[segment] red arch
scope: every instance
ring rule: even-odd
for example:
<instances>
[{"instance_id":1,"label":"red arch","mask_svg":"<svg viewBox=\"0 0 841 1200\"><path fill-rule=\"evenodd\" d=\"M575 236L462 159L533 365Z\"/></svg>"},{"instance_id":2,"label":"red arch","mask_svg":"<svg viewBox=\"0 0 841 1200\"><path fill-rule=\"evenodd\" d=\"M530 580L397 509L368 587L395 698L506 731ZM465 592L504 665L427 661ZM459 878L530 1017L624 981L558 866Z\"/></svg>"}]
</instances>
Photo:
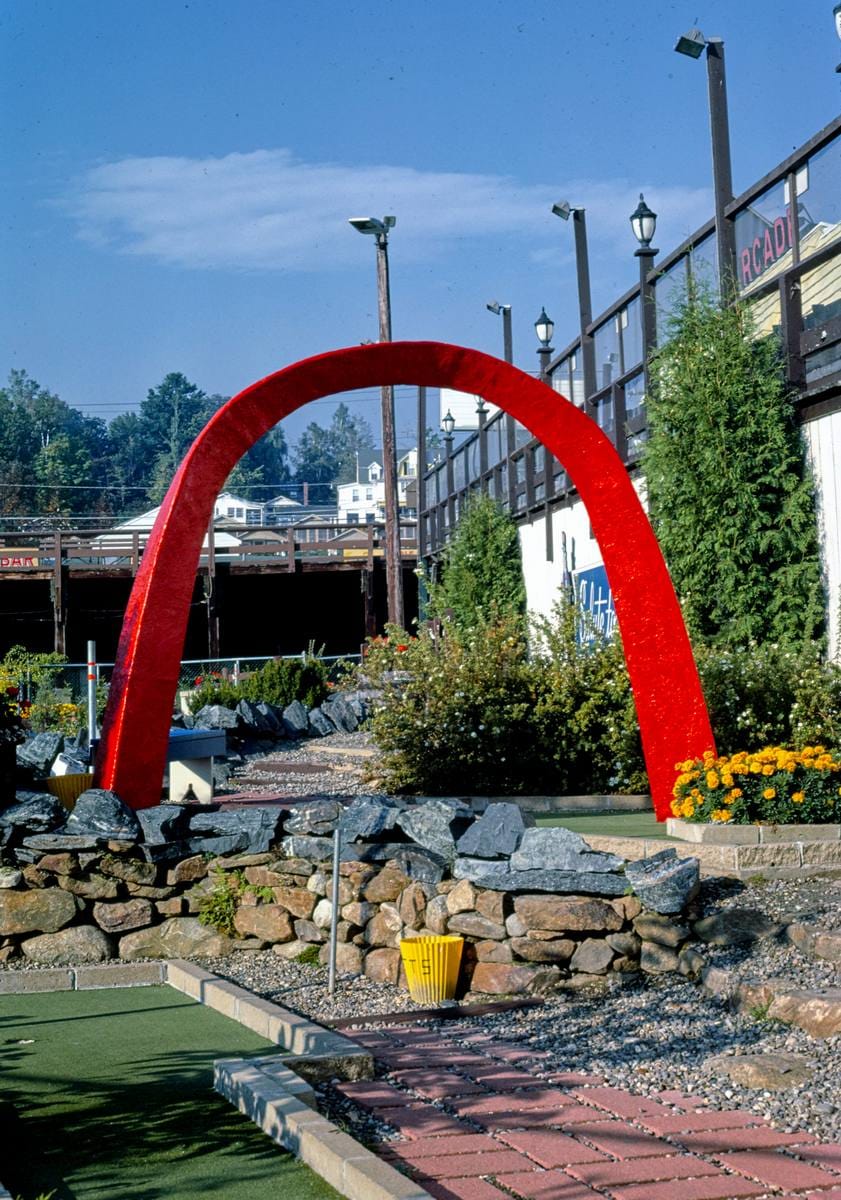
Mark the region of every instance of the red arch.
<instances>
[{"instance_id":1,"label":"red arch","mask_svg":"<svg viewBox=\"0 0 841 1200\"><path fill-rule=\"evenodd\" d=\"M342 391L385 384L445 386L480 395L515 416L562 462L585 504L610 582L632 684L655 808L660 820L668 816L675 762L713 747L713 735L683 619L659 546L621 460L596 424L562 396L512 366L477 351L443 344L410 342L371 345L340 350L298 362L258 382L233 398L210 420L187 453L170 486L153 529L126 609L97 762L98 786L112 789L135 809L158 803L171 713L198 559L215 500L230 471L252 444L281 419L309 401Z\"/></svg>"}]
</instances>

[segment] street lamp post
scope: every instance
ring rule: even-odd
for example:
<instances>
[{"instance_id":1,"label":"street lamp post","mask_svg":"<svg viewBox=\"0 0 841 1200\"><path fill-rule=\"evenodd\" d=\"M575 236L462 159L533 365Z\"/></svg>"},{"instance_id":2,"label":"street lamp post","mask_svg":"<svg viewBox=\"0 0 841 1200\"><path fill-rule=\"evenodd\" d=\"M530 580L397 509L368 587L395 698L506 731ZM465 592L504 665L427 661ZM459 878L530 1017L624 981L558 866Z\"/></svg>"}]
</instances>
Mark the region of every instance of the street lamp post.
<instances>
[{"instance_id":1,"label":"street lamp post","mask_svg":"<svg viewBox=\"0 0 841 1200\"><path fill-rule=\"evenodd\" d=\"M505 424L506 432L507 486L509 511L513 513L515 509L515 487L512 468L512 457L516 450L516 427L514 417L506 413ZM502 304L495 300L485 304L488 310L497 315L501 315L503 320L503 358L506 363L513 364L513 348L511 304Z\"/></svg>"},{"instance_id":2,"label":"street lamp post","mask_svg":"<svg viewBox=\"0 0 841 1200\"><path fill-rule=\"evenodd\" d=\"M586 332L592 321L592 312L589 261L585 213L585 208L573 206L568 201L561 201L553 205L551 212L567 221L572 214L574 233L579 307L580 349L585 403L596 391L595 351L592 336Z\"/></svg>"},{"instance_id":3,"label":"street lamp post","mask_svg":"<svg viewBox=\"0 0 841 1200\"><path fill-rule=\"evenodd\" d=\"M441 422L444 434L446 465L447 513L447 528L448 537L452 537L453 530L455 523L455 495L453 449L455 419L449 409Z\"/></svg>"},{"instance_id":4,"label":"street lamp post","mask_svg":"<svg viewBox=\"0 0 841 1200\"><path fill-rule=\"evenodd\" d=\"M537 352L539 359L539 373L541 381L547 383L549 378L548 369L553 350L550 344L554 328L554 322L547 315L543 307L535 323L535 330L540 344Z\"/></svg>"},{"instance_id":5,"label":"street lamp post","mask_svg":"<svg viewBox=\"0 0 841 1200\"><path fill-rule=\"evenodd\" d=\"M646 205L643 194L640 192L640 202L630 217L631 226L640 247L634 252L640 263L640 308L645 392L649 390L649 361L656 343L656 326L653 290L649 278L654 258L659 251L650 245L656 229L657 215Z\"/></svg>"},{"instance_id":6,"label":"street lamp post","mask_svg":"<svg viewBox=\"0 0 841 1200\"><path fill-rule=\"evenodd\" d=\"M716 37L707 39L697 27L678 39L674 51L697 60L706 47L713 174L715 218L720 292L723 299L728 299L736 279L736 259L734 227L727 219L724 211L733 198L731 158L723 39Z\"/></svg>"},{"instance_id":7,"label":"street lamp post","mask_svg":"<svg viewBox=\"0 0 841 1200\"><path fill-rule=\"evenodd\" d=\"M394 408L394 390L392 385L382 385L381 392L385 525L385 551L388 621L402 628L404 624L404 615L397 479L397 465ZM379 336L380 342L391 342L391 314L388 257L388 232L396 223L395 216L385 216L381 221L372 217L350 218L349 222L358 232L374 236L376 241Z\"/></svg>"}]
</instances>

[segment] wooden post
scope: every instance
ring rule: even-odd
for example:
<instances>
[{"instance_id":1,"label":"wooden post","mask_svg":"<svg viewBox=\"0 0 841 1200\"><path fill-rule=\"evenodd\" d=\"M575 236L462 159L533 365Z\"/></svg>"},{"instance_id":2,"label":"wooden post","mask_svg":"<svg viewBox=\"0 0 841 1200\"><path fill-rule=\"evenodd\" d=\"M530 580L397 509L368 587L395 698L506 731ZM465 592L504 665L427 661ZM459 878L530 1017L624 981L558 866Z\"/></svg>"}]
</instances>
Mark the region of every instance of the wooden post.
<instances>
[{"instance_id":1,"label":"wooden post","mask_svg":"<svg viewBox=\"0 0 841 1200\"><path fill-rule=\"evenodd\" d=\"M54 560L52 584L53 615L54 627L54 652L64 655L66 651L66 614L65 577L62 558L61 532L55 531L53 541L53 552Z\"/></svg>"},{"instance_id":2,"label":"wooden post","mask_svg":"<svg viewBox=\"0 0 841 1200\"><path fill-rule=\"evenodd\" d=\"M212 517L208 527L207 540L207 569L205 593L207 612L208 652L211 659L219 658L220 639L219 634L219 622L216 589L215 533Z\"/></svg>"}]
</instances>

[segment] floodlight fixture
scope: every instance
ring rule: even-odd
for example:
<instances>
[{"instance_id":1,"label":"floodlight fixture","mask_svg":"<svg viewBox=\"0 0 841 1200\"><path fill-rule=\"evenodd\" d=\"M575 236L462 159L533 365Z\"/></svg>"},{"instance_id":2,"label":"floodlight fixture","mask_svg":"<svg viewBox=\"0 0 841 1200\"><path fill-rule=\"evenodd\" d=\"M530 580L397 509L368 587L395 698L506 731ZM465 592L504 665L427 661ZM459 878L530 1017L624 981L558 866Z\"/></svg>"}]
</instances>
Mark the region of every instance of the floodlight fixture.
<instances>
[{"instance_id":1,"label":"floodlight fixture","mask_svg":"<svg viewBox=\"0 0 841 1200\"><path fill-rule=\"evenodd\" d=\"M679 37L674 47L674 51L697 60L702 54L704 49L707 44L707 40L699 29L695 27Z\"/></svg>"},{"instance_id":2,"label":"floodlight fixture","mask_svg":"<svg viewBox=\"0 0 841 1200\"><path fill-rule=\"evenodd\" d=\"M578 210L568 202L564 200L553 205L551 209L552 213L564 220L568 220L571 213Z\"/></svg>"},{"instance_id":3,"label":"floodlight fixture","mask_svg":"<svg viewBox=\"0 0 841 1200\"><path fill-rule=\"evenodd\" d=\"M510 312L511 305L503 304L496 300L487 303L486 308L491 312L497 315L503 315L507 312Z\"/></svg>"},{"instance_id":4,"label":"floodlight fixture","mask_svg":"<svg viewBox=\"0 0 841 1200\"><path fill-rule=\"evenodd\" d=\"M375 236L379 238L387 238L388 230L394 227L396 223L396 216L385 216L382 220L372 217L357 217L349 218L349 222L358 232Z\"/></svg>"}]
</instances>

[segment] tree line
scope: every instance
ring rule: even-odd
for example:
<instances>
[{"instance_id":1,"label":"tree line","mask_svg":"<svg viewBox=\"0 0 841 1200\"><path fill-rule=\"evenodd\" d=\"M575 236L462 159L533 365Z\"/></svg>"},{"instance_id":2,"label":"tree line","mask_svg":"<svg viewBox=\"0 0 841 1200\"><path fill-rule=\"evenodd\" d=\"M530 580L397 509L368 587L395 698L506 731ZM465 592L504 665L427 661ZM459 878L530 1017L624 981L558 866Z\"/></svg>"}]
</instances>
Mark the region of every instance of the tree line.
<instances>
[{"instance_id":1,"label":"tree line","mask_svg":"<svg viewBox=\"0 0 841 1200\"><path fill-rule=\"evenodd\" d=\"M109 422L83 414L29 376L25 370L12 370L6 386L0 389L0 518L21 528L70 523L76 517L100 517L105 522L134 515L161 501L180 462L196 435L229 397L204 392L179 372L168 373L157 387L150 388L138 411L122 413ZM270 499L287 485L288 493L298 499L302 489L289 486L308 482L310 503L330 503L334 484L354 479L357 452L374 448L369 424L340 403L326 428L310 422L291 451L281 425L275 426L244 455L227 480L225 487L248 499Z\"/></svg>"}]
</instances>

